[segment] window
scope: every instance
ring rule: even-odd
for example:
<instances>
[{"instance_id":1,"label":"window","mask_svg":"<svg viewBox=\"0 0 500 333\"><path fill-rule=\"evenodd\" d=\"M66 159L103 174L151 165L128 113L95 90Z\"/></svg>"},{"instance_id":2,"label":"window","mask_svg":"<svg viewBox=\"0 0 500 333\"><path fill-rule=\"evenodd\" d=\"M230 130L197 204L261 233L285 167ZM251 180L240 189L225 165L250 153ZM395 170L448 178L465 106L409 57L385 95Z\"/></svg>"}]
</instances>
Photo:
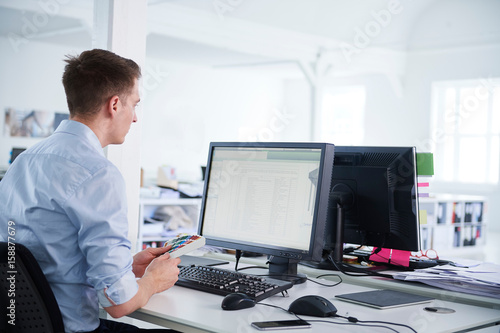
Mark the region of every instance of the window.
<instances>
[{"instance_id":1,"label":"window","mask_svg":"<svg viewBox=\"0 0 500 333\"><path fill-rule=\"evenodd\" d=\"M432 86L433 125L435 161L435 171L436 179L448 182L483 184L497 184L499 180L500 136L500 79L481 79L477 80L436 82Z\"/></svg>"},{"instance_id":2,"label":"window","mask_svg":"<svg viewBox=\"0 0 500 333\"><path fill-rule=\"evenodd\" d=\"M364 86L348 86L346 87L325 87L322 104L321 125L321 141L334 143L337 145L360 145L363 140L364 128L363 128L365 105L365 96L366 94Z\"/></svg>"}]
</instances>

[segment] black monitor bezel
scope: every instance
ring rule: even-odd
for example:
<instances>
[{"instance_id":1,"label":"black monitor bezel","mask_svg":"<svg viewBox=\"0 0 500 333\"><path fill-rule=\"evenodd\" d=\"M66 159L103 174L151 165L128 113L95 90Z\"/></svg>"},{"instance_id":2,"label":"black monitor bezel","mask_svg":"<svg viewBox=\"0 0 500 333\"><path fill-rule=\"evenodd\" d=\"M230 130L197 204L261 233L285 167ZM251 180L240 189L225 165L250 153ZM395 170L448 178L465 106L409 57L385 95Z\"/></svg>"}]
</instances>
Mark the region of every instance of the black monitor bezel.
<instances>
[{"instance_id":1,"label":"black monitor bezel","mask_svg":"<svg viewBox=\"0 0 500 333\"><path fill-rule=\"evenodd\" d=\"M321 260L324 241L324 233L327 221L328 202L329 198L331 178L331 174L334 158L334 144L311 142L312 143L300 142L211 142L209 148L205 180L198 226L198 233L206 238L206 244L229 249L234 249L251 252L280 257L292 260L311 260L316 261ZM244 244L228 239L215 239L209 236L203 235L204 216L206 204L206 197L210 179L211 165L214 149L219 147L268 148L276 148L321 149L320 168L318 178L318 185L313 222L313 229L311 235L309 249L306 251L298 249L276 247L263 244Z\"/></svg>"}]
</instances>

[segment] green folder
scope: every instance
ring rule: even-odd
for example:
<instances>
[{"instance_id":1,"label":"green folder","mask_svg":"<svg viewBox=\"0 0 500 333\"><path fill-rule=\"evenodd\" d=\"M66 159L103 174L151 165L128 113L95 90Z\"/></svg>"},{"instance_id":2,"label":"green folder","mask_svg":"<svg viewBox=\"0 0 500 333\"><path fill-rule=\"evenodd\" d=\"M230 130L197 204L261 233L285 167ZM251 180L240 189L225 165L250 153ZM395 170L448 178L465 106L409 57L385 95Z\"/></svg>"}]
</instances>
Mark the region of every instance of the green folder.
<instances>
[{"instance_id":1,"label":"green folder","mask_svg":"<svg viewBox=\"0 0 500 333\"><path fill-rule=\"evenodd\" d=\"M420 176L434 176L434 172L433 153L418 153L416 154L417 166L417 175Z\"/></svg>"}]
</instances>

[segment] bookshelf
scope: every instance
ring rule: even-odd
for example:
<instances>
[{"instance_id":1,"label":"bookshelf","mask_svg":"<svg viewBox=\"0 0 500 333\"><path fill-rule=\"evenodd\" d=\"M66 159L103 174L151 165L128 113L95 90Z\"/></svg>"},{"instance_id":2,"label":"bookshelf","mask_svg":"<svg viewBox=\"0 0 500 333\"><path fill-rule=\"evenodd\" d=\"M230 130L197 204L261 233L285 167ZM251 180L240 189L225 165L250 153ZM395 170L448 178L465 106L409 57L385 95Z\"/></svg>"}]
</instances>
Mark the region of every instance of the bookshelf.
<instances>
[{"instance_id":1,"label":"bookshelf","mask_svg":"<svg viewBox=\"0 0 500 333\"><path fill-rule=\"evenodd\" d=\"M435 249L440 256L466 256L471 253L476 253L483 250L486 240L487 214L487 198L479 196L455 195L451 194L438 194L425 198L419 198L419 202L421 231L421 246L423 250L428 249Z\"/></svg>"},{"instance_id":2,"label":"bookshelf","mask_svg":"<svg viewBox=\"0 0 500 333\"><path fill-rule=\"evenodd\" d=\"M137 249L141 250L149 246L156 247L160 247L168 240L173 238L179 233L188 233L193 234L197 232L197 227L201 205L201 199L166 198L164 199L149 199L143 198L140 200L139 217L139 226L137 244ZM165 230L164 226L166 222L164 221L150 222L158 209L163 207L168 208L180 208L182 211L177 210L177 215L180 213L191 220L192 224L188 229L181 226L175 230ZM171 213L172 209L167 212Z\"/></svg>"}]
</instances>

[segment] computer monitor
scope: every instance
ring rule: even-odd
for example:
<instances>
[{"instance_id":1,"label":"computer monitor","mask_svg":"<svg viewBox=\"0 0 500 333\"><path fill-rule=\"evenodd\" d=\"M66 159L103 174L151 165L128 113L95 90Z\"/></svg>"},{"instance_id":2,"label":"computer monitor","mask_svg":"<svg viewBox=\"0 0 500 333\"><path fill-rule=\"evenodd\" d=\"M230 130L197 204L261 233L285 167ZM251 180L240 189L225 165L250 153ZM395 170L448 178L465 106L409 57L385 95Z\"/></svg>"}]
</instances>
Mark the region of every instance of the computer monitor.
<instances>
[{"instance_id":1,"label":"computer monitor","mask_svg":"<svg viewBox=\"0 0 500 333\"><path fill-rule=\"evenodd\" d=\"M334 145L322 143L292 143L235 142L231 143L210 143L198 233L205 237L208 245L259 253L269 255L269 274L276 278L295 280L297 276L297 263L303 260L321 260L323 246L331 179L331 173L334 160Z\"/></svg>"},{"instance_id":2,"label":"computer monitor","mask_svg":"<svg viewBox=\"0 0 500 333\"><path fill-rule=\"evenodd\" d=\"M11 151L11 156L9 162L11 165L17 157L23 152L27 149L25 148L19 148L14 147Z\"/></svg>"},{"instance_id":3,"label":"computer monitor","mask_svg":"<svg viewBox=\"0 0 500 333\"><path fill-rule=\"evenodd\" d=\"M332 176L330 205L328 215L328 220L325 236L325 252L333 253L334 261L341 262L344 243L372 246L379 248L386 248L410 251L416 251L420 249L417 179L416 164L416 151L414 147L372 147L336 146Z\"/></svg>"}]
</instances>

